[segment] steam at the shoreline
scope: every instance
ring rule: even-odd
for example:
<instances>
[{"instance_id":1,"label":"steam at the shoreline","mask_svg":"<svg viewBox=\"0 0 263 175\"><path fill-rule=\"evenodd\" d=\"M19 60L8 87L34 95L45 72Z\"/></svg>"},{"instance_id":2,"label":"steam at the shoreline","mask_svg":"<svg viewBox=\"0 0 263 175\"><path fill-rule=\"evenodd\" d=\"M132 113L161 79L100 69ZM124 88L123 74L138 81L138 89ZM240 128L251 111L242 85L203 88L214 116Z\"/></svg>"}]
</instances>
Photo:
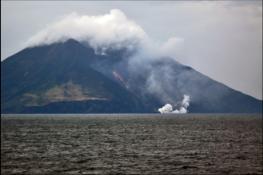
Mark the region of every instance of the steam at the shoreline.
<instances>
[{"instance_id":1,"label":"steam at the shoreline","mask_svg":"<svg viewBox=\"0 0 263 175\"><path fill-rule=\"evenodd\" d=\"M186 113L188 112L187 109L189 107L190 103L190 96L186 95L184 95L182 102L181 101L179 109L177 109L173 110L173 108L171 104L167 104L157 110L161 113L178 113L183 114L181 113Z\"/></svg>"}]
</instances>

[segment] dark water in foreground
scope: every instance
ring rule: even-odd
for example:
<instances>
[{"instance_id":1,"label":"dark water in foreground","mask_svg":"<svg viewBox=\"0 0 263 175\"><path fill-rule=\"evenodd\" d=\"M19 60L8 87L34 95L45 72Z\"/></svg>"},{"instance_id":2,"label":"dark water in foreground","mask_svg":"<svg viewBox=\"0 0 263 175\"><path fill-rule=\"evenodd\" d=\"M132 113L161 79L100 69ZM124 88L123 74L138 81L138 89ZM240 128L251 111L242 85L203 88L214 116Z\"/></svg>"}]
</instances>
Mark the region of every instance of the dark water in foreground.
<instances>
[{"instance_id":1,"label":"dark water in foreground","mask_svg":"<svg viewBox=\"0 0 263 175\"><path fill-rule=\"evenodd\" d=\"M41 174L137 174L263 174L262 163L262 117L253 115L242 116L234 115L222 115L218 116L214 115L188 115L170 116L152 115L148 115L101 115L97 116L89 115L85 116L77 115L69 115L56 117L51 115L43 117L39 116L1 116L1 174L30 174L34 175Z\"/></svg>"}]
</instances>

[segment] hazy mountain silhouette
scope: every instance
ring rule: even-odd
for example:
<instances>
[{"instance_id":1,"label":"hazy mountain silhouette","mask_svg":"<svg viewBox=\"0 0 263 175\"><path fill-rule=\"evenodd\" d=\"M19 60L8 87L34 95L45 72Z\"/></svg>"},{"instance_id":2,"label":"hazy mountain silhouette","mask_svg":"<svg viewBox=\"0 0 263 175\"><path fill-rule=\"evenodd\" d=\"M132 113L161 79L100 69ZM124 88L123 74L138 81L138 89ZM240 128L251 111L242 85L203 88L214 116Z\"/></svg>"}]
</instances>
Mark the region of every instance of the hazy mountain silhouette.
<instances>
[{"instance_id":1,"label":"hazy mountain silhouette","mask_svg":"<svg viewBox=\"0 0 263 175\"><path fill-rule=\"evenodd\" d=\"M189 67L181 64L170 58L159 59L149 62L149 66L146 68L130 71L127 59L132 53L122 50L109 51L106 55L100 55L95 53L94 49L86 45L71 39L63 43L56 43L49 45L39 46L27 48L8 58L1 62L1 113L127 113L158 112L158 108L167 102L175 104L185 94L190 95L191 99L189 108L189 112L216 112L220 113L231 112L249 113L262 112L262 101L261 101L237 91L211 79ZM156 89L150 81L149 77L153 77L156 83Z\"/></svg>"}]
</instances>

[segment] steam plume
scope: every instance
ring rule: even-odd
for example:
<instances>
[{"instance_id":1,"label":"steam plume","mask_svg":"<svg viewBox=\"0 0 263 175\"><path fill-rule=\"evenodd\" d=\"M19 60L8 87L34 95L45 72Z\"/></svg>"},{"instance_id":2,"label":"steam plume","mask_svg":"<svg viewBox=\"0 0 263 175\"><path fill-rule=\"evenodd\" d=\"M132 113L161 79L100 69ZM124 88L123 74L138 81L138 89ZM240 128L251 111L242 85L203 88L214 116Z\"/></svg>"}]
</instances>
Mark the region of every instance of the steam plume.
<instances>
[{"instance_id":1,"label":"steam plume","mask_svg":"<svg viewBox=\"0 0 263 175\"><path fill-rule=\"evenodd\" d=\"M167 104L157 110L160 112L161 113L171 113L173 110L173 108L171 104Z\"/></svg>"},{"instance_id":2,"label":"steam plume","mask_svg":"<svg viewBox=\"0 0 263 175\"><path fill-rule=\"evenodd\" d=\"M164 61L176 45L180 45L183 41L182 37L179 39L174 37L170 38L167 42L159 43L150 38L142 28L132 20L128 19L126 15L119 9L113 9L107 14L96 16L80 15L76 13L73 13L52 24L28 40L27 45L31 47L39 45L46 45L58 42L64 42L71 38L83 43L87 44L94 49L95 54L107 55L108 51L117 50L126 50L131 51L132 54L124 57L127 64L127 71L130 79L124 79L120 76L123 72L123 70L113 69L113 76L126 87L132 87L137 85L132 80L137 78L142 80L142 76L147 79L142 83L145 83L145 87L141 87L143 92L149 93L157 97L162 102L168 102L173 103L178 100L178 96L174 95L174 87L173 82L176 82L173 76L175 72L173 65L169 63L164 65L160 63ZM173 111L172 106L168 104L165 108L161 109L162 113ZM159 59L160 65L158 69L151 64ZM187 111L187 102L183 102L186 103L181 112ZM183 91L177 90L178 94L187 93Z\"/></svg>"},{"instance_id":3,"label":"steam plume","mask_svg":"<svg viewBox=\"0 0 263 175\"><path fill-rule=\"evenodd\" d=\"M149 37L143 29L137 24L133 21L127 18L127 17L121 10L117 9L113 9L107 14L95 16L84 15L80 15L74 12L66 16L59 21L55 22L29 39L25 44L30 47L41 45L51 44L57 42L63 42L69 39L74 39L80 42L88 43L91 47L95 49L96 53L104 55L108 49L126 49L133 50L137 48L142 48L143 52L148 54L154 55L159 54L165 55L169 54L172 49L178 42L182 40L172 37L165 42L166 43L159 44Z\"/></svg>"},{"instance_id":4,"label":"steam plume","mask_svg":"<svg viewBox=\"0 0 263 175\"><path fill-rule=\"evenodd\" d=\"M81 42L88 42L90 46L94 48L97 52L99 49L102 54L109 48L118 49L125 47L129 49L133 49L138 44L146 37L144 30L138 25L134 22L128 19L122 11L117 9L112 9L109 14L98 16L89 16L85 15L81 16L76 13L72 13L61 20L49 26L45 29L41 31L34 36L28 40L27 45L32 46L38 45L49 44L56 42L61 42L65 41L69 39L74 39Z\"/></svg>"},{"instance_id":5,"label":"steam plume","mask_svg":"<svg viewBox=\"0 0 263 175\"><path fill-rule=\"evenodd\" d=\"M186 113L188 112L187 109L189 107L190 103L190 96L186 95L184 95L182 102L179 104L181 105L179 109L173 110L173 108L171 104L167 104L157 110L161 113Z\"/></svg>"}]
</instances>

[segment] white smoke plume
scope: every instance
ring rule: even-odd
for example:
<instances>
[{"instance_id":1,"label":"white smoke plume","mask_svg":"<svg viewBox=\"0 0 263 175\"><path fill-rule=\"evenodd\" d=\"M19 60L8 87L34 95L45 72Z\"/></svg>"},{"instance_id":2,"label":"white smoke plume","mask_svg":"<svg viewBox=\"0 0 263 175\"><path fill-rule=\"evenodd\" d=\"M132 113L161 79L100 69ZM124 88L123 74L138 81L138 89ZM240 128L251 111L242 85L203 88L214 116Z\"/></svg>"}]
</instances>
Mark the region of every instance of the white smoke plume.
<instances>
[{"instance_id":1,"label":"white smoke plume","mask_svg":"<svg viewBox=\"0 0 263 175\"><path fill-rule=\"evenodd\" d=\"M179 110L175 110L171 112L173 113L177 113L182 114L187 113L187 112L186 108L182 107L181 106Z\"/></svg>"},{"instance_id":2,"label":"white smoke plume","mask_svg":"<svg viewBox=\"0 0 263 175\"><path fill-rule=\"evenodd\" d=\"M171 104L165 104L165 105L157 110L161 113L169 113L173 112L173 108Z\"/></svg>"},{"instance_id":3,"label":"white smoke plume","mask_svg":"<svg viewBox=\"0 0 263 175\"><path fill-rule=\"evenodd\" d=\"M190 104L190 96L188 95L184 95L184 97L182 101L182 108L183 106L186 110L189 106Z\"/></svg>"},{"instance_id":4,"label":"white smoke plume","mask_svg":"<svg viewBox=\"0 0 263 175\"><path fill-rule=\"evenodd\" d=\"M146 75L146 85L144 91L154 95L163 102L168 101L173 104L175 97L170 95L174 90L171 85L171 82L175 82L172 75L174 70L170 65L162 66L158 69L151 66L151 62L158 60L163 61L174 49L182 44L183 40L182 38L171 37L167 42L161 43L157 42L148 36L141 26L140 26L130 19L119 9L113 9L107 14L95 16L81 15L74 13L66 16L60 20L50 25L32 37L27 42L27 46L32 47L42 45L46 45L58 42L64 42L69 39L73 39L85 44L87 44L94 49L95 54L107 55L107 51L127 49L132 54L124 58L128 65L126 71L134 77L139 77L142 75ZM112 74L127 87L135 84L134 83L122 80L116 73ZM160 110L165 113L168 110L165 108Z\"/></svg>"},{"instance_id":5,"label":"white smoke plume","mask_svg":"<svg viewBox=\"0 0 263 175\"><path fill-rule=\"evenodd\" d=\"M179 104L181 105L179 109L173 110L173 108L171 104L167 104L157 110L161 113L172 113L183 114L188 112L187 109L189 107L190 103L190 96L188 95L184 95L182 102Z\"/></svg>"},{"instance_id":6,"label":"white smoke plume","mask_svg":"<svg viewBox=\"0 0 263 175\"><path fill-rule=\"evenodd\" d=\"M69 39L74 39L80 42L87 42L92 47L96 50L100 49L102 52L108 49L106 48L120 49L124 47L129 49L133 49L137 45L146 38L146 34L142 28L134 22L126 17L124 13L120 10L116 9L112 9L109 14L102 15L98 16L78 15L77 13L73 13L65 17L61 20L49 26L45 29L41 31L27 41L27 45L30 46L49 44L56 42L61 42L65 41Z\"/></svg>"},{"instance_id":7,"label":"white smoke plume","mask_svg":"<svg viewBox=\"0 0 263 175\"><path fill-rule=\"evenodd\" d=\"M141 27L133 21L127 18L127 17L121 10L117 9L113 9L107 14L95 16L84 15L80 15L75 12L65 16L60 20L48 26L44 29L32 37L26 42L26 46L31 47L41 45L46 45L51 44L57 42L63 42L69 39L74 39L78 41L87 43L95 50L97 54L106 54L107 49L120 49L124 48L126 49L133 50L139 47L143 53L139 54L146 54L152 56L158 57L158 55L168 55L172 49L182 39L176 39L175 37L171 37L167 42L163 43L158 43L151 39Z\"/></svg>"}]
</instances>

